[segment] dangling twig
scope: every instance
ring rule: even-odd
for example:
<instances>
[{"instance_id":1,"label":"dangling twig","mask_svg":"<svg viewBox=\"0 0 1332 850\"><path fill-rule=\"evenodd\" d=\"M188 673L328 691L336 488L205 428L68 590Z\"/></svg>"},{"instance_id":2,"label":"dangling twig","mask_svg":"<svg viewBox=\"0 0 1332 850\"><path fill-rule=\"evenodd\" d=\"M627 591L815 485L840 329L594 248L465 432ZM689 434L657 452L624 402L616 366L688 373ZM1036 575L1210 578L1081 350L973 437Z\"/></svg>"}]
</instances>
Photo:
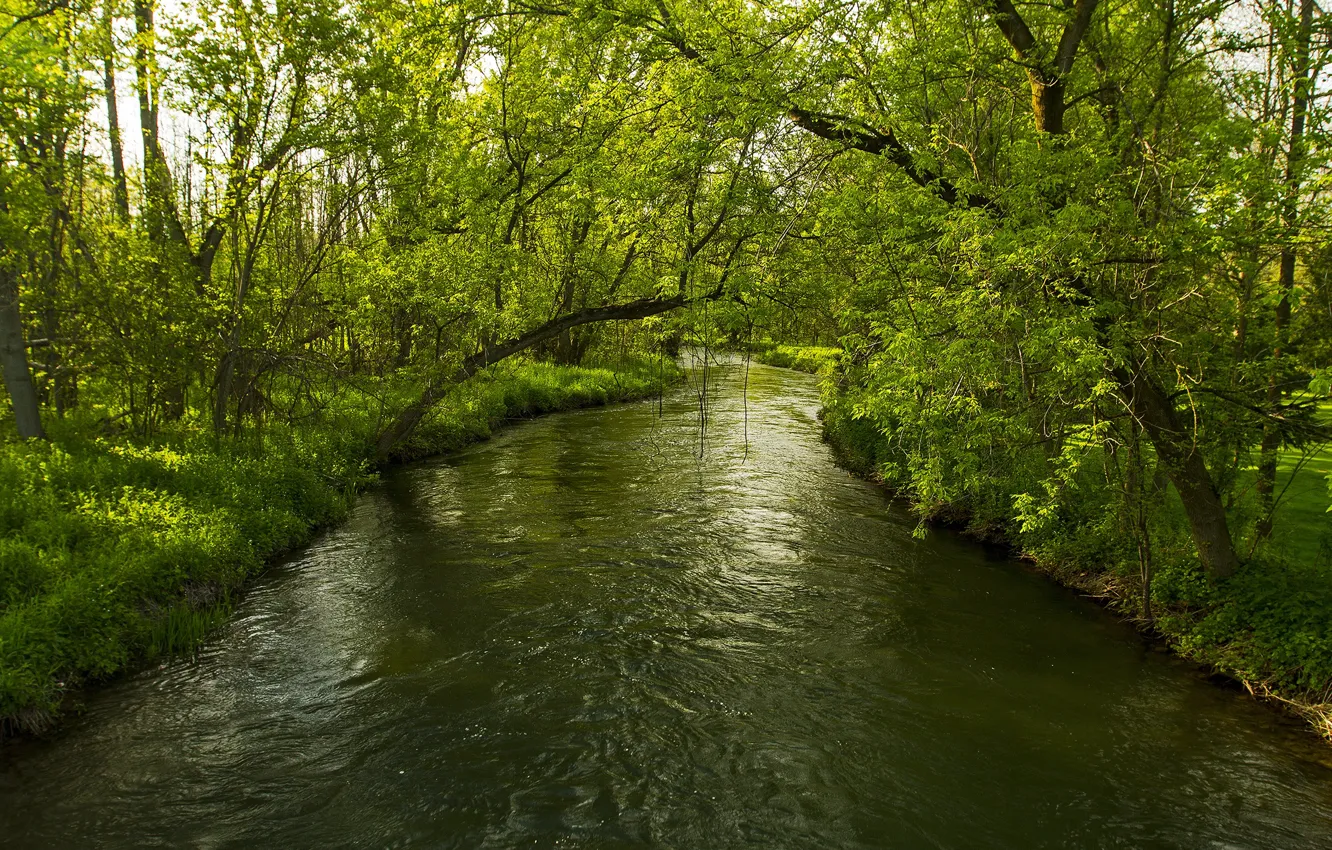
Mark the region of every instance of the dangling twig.
<instances>
[{"instance_id":1,"label":"dangling twig","mask_svg":"<svg viewBox=\"0 0 1332 850\"><path fill-rule=\"evenodd\" d=\"M752 322L750 322L747 329L744 383L742 395L744 416L744 456L742 460L742 464L747 462L749 451L748 428L748 379L752 353Z\"/></svg>"}]
</instances>

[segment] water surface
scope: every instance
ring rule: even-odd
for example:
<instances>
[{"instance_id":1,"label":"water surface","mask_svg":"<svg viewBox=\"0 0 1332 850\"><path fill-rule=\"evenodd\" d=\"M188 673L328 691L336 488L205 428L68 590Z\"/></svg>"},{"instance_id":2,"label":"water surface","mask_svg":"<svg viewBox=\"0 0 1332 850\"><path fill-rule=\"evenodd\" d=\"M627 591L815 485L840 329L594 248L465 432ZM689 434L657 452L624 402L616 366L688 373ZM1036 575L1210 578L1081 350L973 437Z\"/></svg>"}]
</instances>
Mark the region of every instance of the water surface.
<instances>
[{"instance_id":1,"label":"water surface","mask_svg":"<svg viewBox=\"0 0 1332 850\"><path fill-rule=\"evenodd\" d=\"M1304 757L1303 742L1270 712L1203 681L1190 667L1153 651L1101 610L973 544L941 532L914 541L913 522L873 487L839 470L819 438L812 378L754 365L744 403L742 365L713 370L720 379L700 452L697 401L689 388L656 402L565 414L521 424L457 456L396 470L357 503L350 521L265 575L198 659L144 672L93 694L86 713L54 739L0 752L0 843L6 846L445 847L1332 848L1332 771Z\"/></svg>"}]
</instances>

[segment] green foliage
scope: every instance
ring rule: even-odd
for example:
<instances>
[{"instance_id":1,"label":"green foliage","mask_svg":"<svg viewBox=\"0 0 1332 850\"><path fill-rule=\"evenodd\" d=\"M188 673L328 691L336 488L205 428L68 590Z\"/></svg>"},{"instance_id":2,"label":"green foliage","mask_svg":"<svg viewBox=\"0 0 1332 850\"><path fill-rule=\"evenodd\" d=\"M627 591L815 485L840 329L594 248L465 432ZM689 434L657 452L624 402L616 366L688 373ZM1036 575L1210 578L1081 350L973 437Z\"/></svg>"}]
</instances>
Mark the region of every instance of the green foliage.
<instances>
[{"instance_id":1,"label":"green foliage","mask_svg":"<svg viewBox=\"0 0 1332 850\"><path fill-rule=\"evenodd\" d=\"M1325 568L1284 561L1256 560L1251 562L1220 591L1212 592L1209 605L1171 616L1164 625L1184 652L1244 680L1269 684L1285 690L1324 691L1332 680L1332 593ZM1193 598L1205 595L1195 586Z\"/></svg>"},{"instance_id":2,"label":"green foliage","mask_svg":"<svg viewBox=\"0 0 1332 850\"><path fill-rule=\"evenodd\" d=\"M47 421L60 449L19 449L0 474L21 496L1 501L4 611L39 624L38 600L68 598L60 612L115 648L135 625L121 597L154 551L180 568L152 610L174 611L189 580L227 587L263 553L302 537L362 475L365 446L381 438L380 456L414 457L484 436L504 414L614 399L638 389L549 371L503 390L468 378L477 362L526 338L537 361L569 365L673 353L683 345L756 350L761 360L828 375L830 433L921 512L1012 538L1036 558L1104 576L1126 603L1155 589L1169 617L1205 623L1217 647L1292 619L1255 604L1207 621L1240 563L1321 565L1327 556L1325 475L1332 340L1332 248L1325 185L1330 168L1327 23L1310 0L1042 3L883 4L561 0L499 9L489 0L428 0L422 4L229 3L99 7L14 0L0 10L0 354L8 374L32 374L8 393L31 434ZM114 156L134 122L101 125L118 100L103 82L119 73L119 92L134 91L145 156L127 172ZM678 308L634 324L572 320L641 303ZM183 620L153 642L169 647L193 628ZM164 133L164 108L188 117ZM1157 576L1142 588L1140 556ZM88 671L121 664L111 651Z\"/></svg>"}]
</instances>

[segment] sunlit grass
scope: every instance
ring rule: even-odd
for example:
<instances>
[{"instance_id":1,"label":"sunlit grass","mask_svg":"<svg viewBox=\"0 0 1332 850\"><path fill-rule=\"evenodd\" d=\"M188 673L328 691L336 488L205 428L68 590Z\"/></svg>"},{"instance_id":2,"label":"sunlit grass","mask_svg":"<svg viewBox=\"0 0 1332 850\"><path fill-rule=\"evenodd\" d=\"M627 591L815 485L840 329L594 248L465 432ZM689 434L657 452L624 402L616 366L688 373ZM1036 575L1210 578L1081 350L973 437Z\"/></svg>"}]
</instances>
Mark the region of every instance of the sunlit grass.
<instances>
[{"instance_id":1,"label":"sunlit grass","mask_svg":"<svg viewBox=\"0 0 1332 850\"><path fill-rule=\"evenodd\" d=\"M1288 557L1311 563L1320 563L1329 566L1329 582L1332 582L1332 515L1329 511L1332 501L1329 491L1329 477L1332 473L1332 449L1326 448L1307 458L1300 451L1286 450L1279 459L1276 491L1280 499L1275 513L1272 549Z\"/></svg>"},{"instance_id":2,"label":"sunlit grass","mask_svg":"<svg viewBox=\"0 0 1332 850\"><path fill-rule=\"evenodd\" d=\"M757 348L753 353L754 359L763 364L816 374L831 370L837 359L842 353L842 349L833 347L785 345L771 345Z\"/></svg>"}]
</instances>

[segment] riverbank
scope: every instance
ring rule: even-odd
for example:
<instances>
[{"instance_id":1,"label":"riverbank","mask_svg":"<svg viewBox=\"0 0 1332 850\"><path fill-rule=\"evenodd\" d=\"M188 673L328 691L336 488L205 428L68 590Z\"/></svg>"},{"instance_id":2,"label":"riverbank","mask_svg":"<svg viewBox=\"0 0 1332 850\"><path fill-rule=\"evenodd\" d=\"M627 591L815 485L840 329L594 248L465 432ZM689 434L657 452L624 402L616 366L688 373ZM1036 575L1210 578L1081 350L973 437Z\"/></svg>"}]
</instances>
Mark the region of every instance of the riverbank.
<instances>
[{"instance_id":1,"label":"riverbank","mask_svg":"<svg viewBox=\"0 0 1332 850\"><path fill-rule=\"evenodd\" d=\"M888 845L1005 848L1136 846L1324 847L1332 818L1332 772L1321 766L1322 745L1272 711L1213 686L1191 665L1151 650L1099 606L952 533L913 541L911 519L886 503L883 491L836 466L817 426L818 383L807 375L724 358L711 372L705 441L700 453L697 383L650 402L543 417L445 459L388 469L338 526L265 571L195 662L174 662L100 688L53 739L18 742L0 754L0 834L15 845L57 849L156 842L173 846L377 846L387 837L425 846L851 847Z\"/></svg>"},{"instance_id":2,"label":"riverbank","mask_svg":"<svg viewBox=\"0 0 1332 850\"><path fill-rule=\"evenodd\" d=\"M1163 640L1175 652L1237 682L1250 693L1299 716L1327 740L1332 741L1332 559L1326 549L1332 533L1326 477L1332 457L1320 456L1305 462L1288 454L1281 459L1281 481L1288 498L1277 518L1273 542L1255 554L1237 575L1215 586L1205 582L1183 539L1183 528L1154 528L1155 568L1150 585L1154 616L1143 618L1141 567L1136 546L1096 519L1094 510L1044 529L1023 529L1013 512L998 507L1012 502L1011 493L1004 499L1003 481L994 482L992 498L979 498L968 504L949 503L924 506L911 499L909 482L892 478L889 439L854 414L855 399L844 390L824 385L824 434L846 467L905 496L923 520L959 528L974 536L1008 545L1025 560L1060 583L1095 598L1145 633ZM838 349L772 345L753 352L758 361L823 375L831 372ZM1093 493L1100 482L1090 475L1078 484ZM1083 499L1097 505L1094 494ZM1165 523L1179 520L1167 514Z\"/></svg>"},{"instance_id":3,"label":"riverbank","mask_svg":"<svg viewBox=\"0 0 1332 850\"><path fill-rule=\"evenodd\" d=\"M76 689L166 656L191 651L229 613L239 592L272 558L308 541L319 530L343 517L353 497L373 480L373 439L383 415L384 399L361 393L338 396L315 418L295 426L270 426L243 439L217 442L200 425L185 424L146 440L115 432L90 416L53 422L50 442L0 442L0 736L50 730ZM403 461L448 452L484 439L507 420L652 396L680 373L661 373L659 364L635 361L608 368L582 368L533 363L499 368L468 383L439 406L394 458ZM390 399L411 397L411 386L381 388Z\"/></svg>"},{"instance_id":4,"label":"riverbank","mask_svg":"<svg viewBox=\"0 0 1332 850\"><path fill-rule=\"evenodd\" d=\"M762 344L754 347L751 353L754 360L767 365L792 369L813 374L818 374L830 371L834 366L837 358L841 353L841 349L834 347L786 345L782 344Z\"/></svg>"}]
</instances>

